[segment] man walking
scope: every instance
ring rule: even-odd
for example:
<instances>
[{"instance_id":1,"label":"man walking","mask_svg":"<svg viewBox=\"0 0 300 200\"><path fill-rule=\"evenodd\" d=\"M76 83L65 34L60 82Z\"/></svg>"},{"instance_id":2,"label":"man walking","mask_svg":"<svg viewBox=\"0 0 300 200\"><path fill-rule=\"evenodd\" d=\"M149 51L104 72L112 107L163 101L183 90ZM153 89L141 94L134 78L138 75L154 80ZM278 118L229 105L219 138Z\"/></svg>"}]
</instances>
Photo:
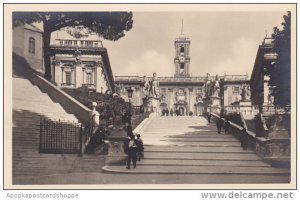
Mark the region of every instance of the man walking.
<instances>
[{"instance_id":1,"label":"man walking","mask_svg":"<svg viewBox=\"0 0 300 200\"><path fill-rule=\"evenodd\" d=\"M136 142L135 137L133 134L130 138L130 140L128 144L128 150L127 167L125 168L130 169L131 161L133 162L133 167L136 168L137 152L137 140Z\"/></svg>"},{"instance_id":2,"label":"man walking","mask_svg":"<svg viewBox=\"0 0 300 200\"><path fill-rule=\"evenodd\" d=\"M218 132L218 134L221 134L221 130L223 125L223 120L220 118L219 118L216 123Z\"/></svg>"},{"instance_id":3,"label":"man walking","mask_svg":"<svg viewBox=\"0 0 300 200\"><path fill-rule=\"evenodd\" d=\"M137 134L137 140L136 138L137 144L137 160L140 161L142 157L143 158L144 158L143 151L144 153L144 148L143 141L140 137L140 134Z\"/></svg>"}]
</instances>

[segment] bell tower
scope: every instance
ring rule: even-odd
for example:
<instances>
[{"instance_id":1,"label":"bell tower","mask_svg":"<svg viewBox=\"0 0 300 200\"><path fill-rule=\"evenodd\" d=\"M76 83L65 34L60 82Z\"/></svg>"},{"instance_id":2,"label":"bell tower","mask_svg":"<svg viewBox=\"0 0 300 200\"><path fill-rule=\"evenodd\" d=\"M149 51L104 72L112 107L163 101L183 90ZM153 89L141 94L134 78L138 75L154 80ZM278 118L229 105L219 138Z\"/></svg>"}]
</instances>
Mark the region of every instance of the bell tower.
<instances>
[{"instance_id":1,"label":"bell tower","mask_svg":"<svg viewBox=\"0 0 300 200\"><path fill-rule=\"evenodd\" d=\"M189 53L190 43L190 39L183 34L183 20L182 22L181 33L179 37L175 39L174 46L175 44L175 56L174 60L175 68L175 77L190 77L189 67L190 61Z\"/></svg>"}]
</instances>

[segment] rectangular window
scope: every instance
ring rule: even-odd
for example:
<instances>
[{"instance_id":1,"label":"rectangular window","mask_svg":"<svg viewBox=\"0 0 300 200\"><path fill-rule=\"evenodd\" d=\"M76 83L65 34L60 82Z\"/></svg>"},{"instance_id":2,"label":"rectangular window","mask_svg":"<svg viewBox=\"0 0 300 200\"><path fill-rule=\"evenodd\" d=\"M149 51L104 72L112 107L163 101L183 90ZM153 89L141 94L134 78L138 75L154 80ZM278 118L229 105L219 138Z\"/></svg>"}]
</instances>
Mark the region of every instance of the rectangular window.
<instances>
[{"instance_id":1,"label":"rectangular window","mask_svg":"<svg viewBox=\"0 0 300 200\"><path fill-rule=\"evenodd\" d=\"M233 89L233 93L239 93L240 92L240 88L238 86L234 86Z\"/></svg>"},{"instance_id":2,"label":"rectangular window","mask_svg":"<svg viewBox=\"0 0 300 200\"><path fill-rule=\"evenodd\" d=\"M60 46L63 46L63 41L61 40L60 42Z\"/></svg>"},{"instance_id":3,"label":"rectangular window","mask_svg":"<svg viewBox=\"0 0 300 200\"><path fill-rule=\"evenodd\" d=\"M66 74L66 85L71 85L72 81L71 83L71 71L65 72Z\"/></svg>"},{"instance_id":4,"label":"rectangular window","mask_svg":"<svg viewBox=\"0 0 300 200\"><path fill-rule=\"evenodd\" d=\"M96 47L98 47L98 42L95 42L94 45Z\"/></svg>"},{"instance_id":5,"label":"rectangular window","mask_svg":"<svg viewBox=\"0 0 300 200\"><path fill-rule=\"evenodd\" d=\"M86 76L86 83L89 84L93 84L92 75L92 73L87 73Z\"/></svg>"},{"instance_id":6,"label":"rectangular window","mask_svg":"<svg viewBox=\"0 0 300 200\"><path fill-rule=\"evenodd\" d=\"M81 46L84 46L84 41L81 41Z\"/></svg>"},{"instance_id":7,"label":"rectangular window","mask_svg":"<svg viewBox=\"0 0 300 200\"><path fill-rule=\"evenodd\" d=\"M77 46L77 41L74 41L74 45Z\"/></svg>"},{"instance_id":8,"label":"rectangular window","mask_svg":"<svg viewBox=\"0 0 300 200\"><path fill-rule=\"evenodd\" d=\"M29 45L28 49L29 53L35 54L35 39L31 37L29 39Z\"/></svg>"}]
</instances>

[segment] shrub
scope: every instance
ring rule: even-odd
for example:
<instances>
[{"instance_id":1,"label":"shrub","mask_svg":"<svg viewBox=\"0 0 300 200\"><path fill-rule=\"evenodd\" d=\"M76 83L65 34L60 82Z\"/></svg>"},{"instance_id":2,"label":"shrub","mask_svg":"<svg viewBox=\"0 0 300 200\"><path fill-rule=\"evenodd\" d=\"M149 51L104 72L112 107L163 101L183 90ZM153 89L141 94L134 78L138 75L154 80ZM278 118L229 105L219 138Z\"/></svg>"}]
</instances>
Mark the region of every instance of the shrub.
<instances>
[{"instance_id":1,"label":"shrub","mask_svg":"<svg viewBox=\"0 0 300 200\"><path fill-rule=\"evenodd\" d=\"M97 104L96 110L100 113L100 117L103 119L112 120L114 120L116 116L121 116L128 108L128 104L122 98L115 96L114 98L112 94L104 94L89 90L86 86L84 86L79 88L73 89L67 88L63 88L64 91L89 108L92 109L92 102L96 102Z\"/></svg>"}]
</instances>

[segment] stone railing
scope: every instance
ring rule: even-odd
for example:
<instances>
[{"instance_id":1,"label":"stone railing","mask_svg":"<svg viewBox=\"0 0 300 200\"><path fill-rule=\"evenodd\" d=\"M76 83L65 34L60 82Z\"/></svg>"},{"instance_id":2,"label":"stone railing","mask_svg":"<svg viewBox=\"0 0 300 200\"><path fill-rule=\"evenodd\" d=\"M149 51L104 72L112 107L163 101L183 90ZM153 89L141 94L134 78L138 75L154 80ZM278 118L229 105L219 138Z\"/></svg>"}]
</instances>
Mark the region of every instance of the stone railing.
<instances>
[{"instance_id":1,"label":"stone railing","mask_svg":"<svg viewBox=\"0 0 300 200\"><path fill-rule=\"evenodd\" d=\"M157 79L161 82L203 82L205 81L205 77L160 77Z\"/></svg>"},{"instance_id":2,"label":"stone railing","mask_svg":"<svg viewBox=\"0 0 300 200\"><path fill-rule=\"evenodd\" d=\"M257 106L243 106L235 105L233 106L224 106L224 110L226 114L231 113L236 113L238 112L243 114L244 115L251 115L253 116L259 113L259 107Z\"/></svg>"},{"instance_id":3,"label":"stone railing","mask_svg":"<svg viewBox=\"0 0 300 200\"><path fill-rule=\"evenodd\" d=\"M158 80L161 82L204 82L206 78L205 76L199 76L197 77L158 77ZM246 81L248 80L248 76L246 75L225 75L223 76L219 76L220 79L226 81ZM134 82L134 81L143 82L144 80L144 78L139 76L115 76L115 81L118 82L122 81L131 82L131 81ZM149 80L153 79L151 78L153 77L148 77Z\"/></svg>"},{"instance_id":4,"label":"stone railing","mask_svg":"<svg viewBox=\"0 0 300 200\"><path fill-rule=\"evenodd\" d=\"M224 75L224 81L233 81L244 80L248 80L248 75Z\"/></svg>"},{"instance_id":5,"label":"stone railing","mask_svg":"<svg viewBox=\"0 0 300 200\"><path fill-rule=\"evenodd\" d=\"M230 105L232 106L224 106L224 110L226 113L230 113L239 112L244 114L245 115L255 115L259 113L260 107L256 105L246 106L234 105ZM290 107L288 106L284 107L278 106L263 106L261 107L263 115L267 115L280 114L290 113Z\"/></svg>"},{"instance_id":6,"label":"stone railing","mask_svg":"<svg viewBox=\"0 0 300 200\"><path fill-rule=\"evenodd\" d=\"M249 144L248 148L254 150L258 156L259 155L265 161L269 163L273 166L288 167L290 166L290 138L272 138L256 137L255 133L248 130L246 130L248 135L249 140ZM241 138L243 127L242 127L231 122L229 122L230 124L229 129L229 133L233 135L240 140ZM210 118L214 121L215 121L220 118L219 116L213 113L211 113L212 118ZM225 121L224 117L222 119Z\"/></svg>"},{"instance_id":7,"label":"stone railing","mask_svg":"<svg viewBox=\"0 0 300 200\"><path fill-rule=\"evenodd\" d=\"M71 113L76 116L77 119L82 123L87 123L91 115L91 110L69 95L65 92L60 89L44 78L40 76L33 73L31 76L31 80L33 84L37 85L43 92L46 92L48 96L56 102L58 102L67 112Z\"/></svg>"}]
</instances>

